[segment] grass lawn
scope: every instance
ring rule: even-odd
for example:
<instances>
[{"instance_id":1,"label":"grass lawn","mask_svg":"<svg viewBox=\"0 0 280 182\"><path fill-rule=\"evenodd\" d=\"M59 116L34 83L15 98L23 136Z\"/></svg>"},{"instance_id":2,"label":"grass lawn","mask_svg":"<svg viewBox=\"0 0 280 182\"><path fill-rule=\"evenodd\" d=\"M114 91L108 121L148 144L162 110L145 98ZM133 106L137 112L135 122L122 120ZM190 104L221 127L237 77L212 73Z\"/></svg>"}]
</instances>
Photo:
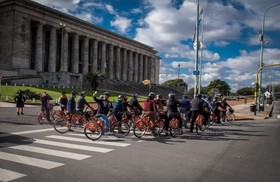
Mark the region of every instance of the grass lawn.
<instances>
[{"instance_id":1,"label":"grass lawn","mask_svg":"<svg viewBox=\"0 0 280 182\"><path fill-rule=\"evenodd\" d=\"M64 91L67 93L67 97L70 98L73 89L70 88L41 88L25 86L8 86L2 85L1 88L1 96L0 100L3 101L14 102L14 97L19 89L20 90L25 90L29 89L30 91L35 92L38 94L41 94L45 92L46 91L53 99L53 103L57 102L56 101L60 96L62 91ZM93 97L92 98L93 91L91 90L84 90L86 93L86 100L89 102L94 102ZM110 93L111 95L109 100L112 101L116 101L119 94L115 93ZM28 99L26 101L27 104L33 104L31 103L37 104L41 103L40 100L35 100L35 103L34 103L32 98ZM82 89L75 89L73 90L79 93L82 91L82 90ZM102 95L103 93L103 91L98 91L97 96ZM129 101L131 97L128 97L128 99ZM138 100L142 100L144 99L140 99Z\"/></svg>"}]
</instances>

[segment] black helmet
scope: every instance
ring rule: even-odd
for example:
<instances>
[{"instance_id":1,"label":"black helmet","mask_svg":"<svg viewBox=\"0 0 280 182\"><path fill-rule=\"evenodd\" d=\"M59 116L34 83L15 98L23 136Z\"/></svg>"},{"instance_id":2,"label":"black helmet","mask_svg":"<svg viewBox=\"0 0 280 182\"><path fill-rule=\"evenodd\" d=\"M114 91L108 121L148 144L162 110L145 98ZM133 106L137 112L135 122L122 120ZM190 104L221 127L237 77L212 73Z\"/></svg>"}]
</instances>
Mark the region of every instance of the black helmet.
<instances>
[{"instance_id":1,"label":"black helmet","mask_svg":"<svg viewBox=\"0 0 280 182\"><path fill-rule=\"evenodd\" d=\"M119 95L118 98L124 98L124 96L123 95Z\"/></svg>"},{"instance_id":2,"label":"black helmet","mask_svg":"<svg viewBox=\"0 0 280 182\"><path fill-rule=\"evenodd\" d=\"M188 98L187 95L183 95L182 98Z\"/></svg>"},{"instance_id":3,"label":"black helmet","mask_svg":"<svg viewBox=\"0 0 280 182\"><path fill-rule=\"evenodd\" d=\"M110 93L108 92L104 92L103 96L104 95L110 96Z\"/></svg>"},{"instance_id":4,"label":"black helmet","mask_svg":"<svg viewBox=\"0 0 280 182\"><path fill-rule=\"evenodd\" d=\"M132 97L137 97L138 95L139 94L136 93L132 94Z\"/></svg>"},{"instance_id":5,"label":"black helmet","mask_svg":"<svg viewBox=\"0 0 280 182\"><path fill-rule=\"evenodd\" d=\"M72 95L77 95L77 92L76 91L72 91Z\"/></svg>"},{"instance_id":6,"label":"black helmet","mask_svg":"<svg viewBox=\"0 0 280 182\"><path fill-rule=\"evenodd\" d=\"M161 94L157 94L157 95L158 98L162 98L162 95Z\"/></svg>"},{"instance_id":7,"label":"black helmet","mask_svg":"<svg viewBox=\"0 0 280 182\"><path fill-rule=\"evenodd\" d=\"M175 97L175 94L174 93L170 93L169 92L168 97Z\"/></svg>"},{"instance_id":8,"label":"black helmet","mask_svg":"<svg viewBox=\"0 0 280 182\"><path fill-rule=\"evenodd\" d=\"M201 99L202 97L202 95L201 94L197 94L197 97Z\"/></svg>"},{"instance_id":9,"label":"black helmet","mask_svg":"<svg viewBox=\"0 0 280 182\"><path fill-rule=\"evenodd\" d=\"M148 96L150 97L154 97L155 96L154 92L150 92Z\"/></svg>"}]
</instances>

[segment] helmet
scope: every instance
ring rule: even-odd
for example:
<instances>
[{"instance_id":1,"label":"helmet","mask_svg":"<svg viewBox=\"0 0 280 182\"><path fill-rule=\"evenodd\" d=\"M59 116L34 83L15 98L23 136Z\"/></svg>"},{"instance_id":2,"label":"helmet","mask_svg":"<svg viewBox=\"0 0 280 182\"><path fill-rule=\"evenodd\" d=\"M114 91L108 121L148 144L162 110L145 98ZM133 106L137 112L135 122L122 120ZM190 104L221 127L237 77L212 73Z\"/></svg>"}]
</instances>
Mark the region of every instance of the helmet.
<instances>
[{"instance_id":1,"label":"helmet","mask_svg":"<svg viewBox=\"0 0 280 182\"><path fill-rule=\"evenodd\" d=\"M162 98L162 95L161 94L157 94L157 98Z\"/></svg>"},{"instance_id":2,"label":"helmet","mask_svg":"<svg viewBox=\"0 0 280 182\"><path fill-rule=\"evenodd\" d=\"M202 98L202 95L201 94L197 94L197 95L198 98Z\"/></svg>"},{"instance_id":3,"label":"helmet","mask_svg":"<svg viewBox=\"0 0 280 182\"><path fill-rule=\"evenodd\" d=\"M104 95L110 96L110 93L108 92L104 92Z\"/></svg>"},{"instance_id":4,"label":"helmet","mask_svg":"<svg viewBox=\"0 0 280 182\"><path fill-rule=\"evenodd\" d=\"M85 91L81 91L80 95L85 95Z\"/></svg>"},{"instance_id":5,"label":"helmet","mask_svg":"<svg viewBox=\"0 0 280 182\"><path fill-rule=\"evenodd\" d=\"M104 98L104 95L101 95L99 96L101 100L102 99Z\"/></svg>"},{"instance_id":6,"label":"helmet","mask_svg":"<svg viewBox=\"0 0 280 182\"><path fill-rule=\"evenodd\" d=\"M170 93L169 92L168 97L175 97L175 94L174 93Z\"/></svg>"},{"instance_id":7,"label":"helmet","mask_svg":"<svg viewBox=\"0 0 280 182\"><path fill-rule=\"evenodd\" d=\"M150 97L154 97L155 96L154 92L150 92L148 96Z\"/></svg>"},{"instance_id":8,"label":"helmet","mask_svg":"<svg viewBox=\"0 0 280 182\"><path fill-rule=\"evenodd\" d=\"M188 98L187 95L183 95L182 98Z\"/></svg>"},{"instance_id":9,"label":"helmet","mask_svg":"<svg viewBox=\"0 0 280 182\"><path fill-rule=\"evenodd\" d=\"M76 91L72 91L72 95L77 95L77 92Z\"/></svg>"},{"instance_id":10,"label":"helmet","mask_svg":"<svg viewBox=\"0 0 280 182\"><path fill-rule=\"evenodd\" d=\"M118 98L124 98L124 96L123 95L119 95Z\"/></svg>"},{"instance_id":11,"label":"helmet","mask_svg":"<svg viewBox=\"0 0 280 182\"><path fill-rule=\"evenodd\" d=\"M131 95L133 96L131 97L137 97L139 95L136 93Z\"/></svg>"}]
</instances>

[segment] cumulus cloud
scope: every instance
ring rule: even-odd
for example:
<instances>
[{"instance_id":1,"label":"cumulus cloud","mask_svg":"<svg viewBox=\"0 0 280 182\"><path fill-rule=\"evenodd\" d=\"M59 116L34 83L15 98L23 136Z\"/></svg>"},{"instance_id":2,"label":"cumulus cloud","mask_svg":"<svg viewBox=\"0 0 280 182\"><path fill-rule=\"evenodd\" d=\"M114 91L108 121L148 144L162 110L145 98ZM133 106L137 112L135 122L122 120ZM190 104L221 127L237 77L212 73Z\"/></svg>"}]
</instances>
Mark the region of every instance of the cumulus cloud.
<instances>
[{"instance_id":1,"label":"cumulus cloud","mask_svg":"<svg viewBox=\"0 0 280 182\"><path fill-rule=\"evenodd\" d=\"M110 25L114 27L119 31L123 33L124 33L130 28L131 24L131 20L127 18L118 16L116 16L115 20L110 22Z\"/></svg>"}]
</instances>

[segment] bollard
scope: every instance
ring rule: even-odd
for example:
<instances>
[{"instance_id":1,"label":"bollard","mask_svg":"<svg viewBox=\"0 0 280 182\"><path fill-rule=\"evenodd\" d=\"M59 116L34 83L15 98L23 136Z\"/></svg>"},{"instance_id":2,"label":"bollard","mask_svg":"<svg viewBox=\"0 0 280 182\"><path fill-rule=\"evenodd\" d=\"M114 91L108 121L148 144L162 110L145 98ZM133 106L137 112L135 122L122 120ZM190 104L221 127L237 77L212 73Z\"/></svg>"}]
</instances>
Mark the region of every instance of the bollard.
<instances>
[{"instance_id":1,"label":"bollard","mask_svg":"<svg viewBox=\"0 0 280 182\"><path fill-rule=\"evenodd\" d=\"M36 86L38 89L38 84Z\"/></svg>"},{"instance_id":2,"label":"bollard","mask_svg":"<svg viewBox=\"0 0 280 182\"><path fill-rule=\"evenodd\" d=\"M33 98L33 103L35 103L35 98Z\"/></svg>"},{"instance_id":3,"label":"bollard","mask_svg":"<svg viewBox=\"0 0 280 182\"><path fill-rule=\"evenodd\" d=\"M6 86L8 86L8 83L6 83Z\"/></svg>"},{"instance_id":4,"label":"bollard","mask_svg":"<svg viewBox=\"0 0 280 182\"><path fill-rule=\"evenodd\" d=\"M26 84L23 84L23 88L25 85Z\"/></svg>"},{"instance_id":5,"label":"bollard","mask_svg":"<svg viewBox=\"0 0 280 182\"><path fill-rule=\"evenodd\" d=\"M6 96L6 101L8 101L8 96Z\"/></svg>"},{"instance_id":6,"label":"bollard","mask_svg":"<svg viewBox=\"0 0 280 182\"><path fill-rule=\"evenodd\" d=\"M13 85L16 86L16 83Z\"/></svg>"}]
</instances>

